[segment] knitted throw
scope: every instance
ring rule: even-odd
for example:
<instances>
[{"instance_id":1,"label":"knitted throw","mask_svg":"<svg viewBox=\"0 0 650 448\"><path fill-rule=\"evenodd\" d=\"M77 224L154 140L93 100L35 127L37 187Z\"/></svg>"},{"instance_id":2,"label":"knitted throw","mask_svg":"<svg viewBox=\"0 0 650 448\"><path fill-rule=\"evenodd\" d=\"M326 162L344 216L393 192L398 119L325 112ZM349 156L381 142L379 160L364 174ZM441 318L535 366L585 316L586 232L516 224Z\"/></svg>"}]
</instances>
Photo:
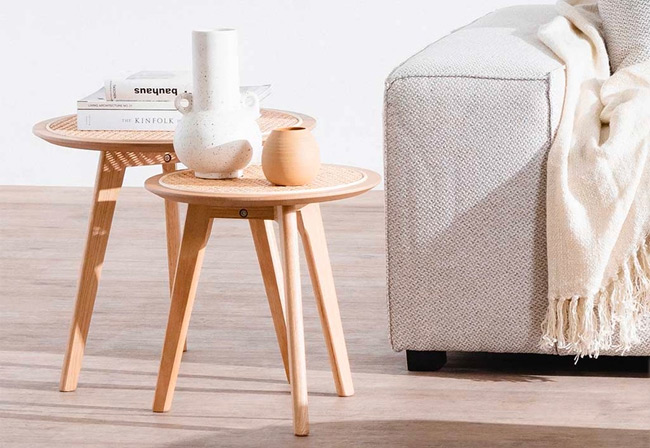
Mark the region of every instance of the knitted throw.
<instances>
[{"instance_id":1,"label":"knitted throw","mask_svg":"<svg viewBox=\"0 0 650 448\"><path fill-rule=\"evenodd\" d=\"M569 0L558 3L559 17L540 29L539 38L566 64L566 94L560 124L548 158L547 195L547 228L549 291L548 311L543 326L543 344L558 346L580 356L597 356L601 350L614 349L624 352L639 341L637 333L641 318L650 311L650 103L650 61L621 68L611 77L608 57L601 30L596 0Z\"/></svg>"}]
</instances>

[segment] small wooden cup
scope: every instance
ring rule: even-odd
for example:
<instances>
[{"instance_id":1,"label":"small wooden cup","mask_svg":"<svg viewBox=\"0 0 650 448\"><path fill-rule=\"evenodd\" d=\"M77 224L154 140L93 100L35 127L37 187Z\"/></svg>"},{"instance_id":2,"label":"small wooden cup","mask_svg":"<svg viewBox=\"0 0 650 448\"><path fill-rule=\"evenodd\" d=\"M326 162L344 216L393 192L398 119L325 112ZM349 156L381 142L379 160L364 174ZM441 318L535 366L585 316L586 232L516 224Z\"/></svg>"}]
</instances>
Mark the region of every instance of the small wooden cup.
<instances>
[{"instance_id":1,"label":"small wooden cup","mask_svg":"<svg viewBox=\"0 0 650 448\"><path fill-rule=\"evenodd\" d=\"M267 139L263 147L262 160L263 173L268 180L276 185L293 186L305 185L311 182L316 176L320 167L320 157L318 145L310 131L303 127L290 127L273 130Z\"/></svg>"}]
</instances>

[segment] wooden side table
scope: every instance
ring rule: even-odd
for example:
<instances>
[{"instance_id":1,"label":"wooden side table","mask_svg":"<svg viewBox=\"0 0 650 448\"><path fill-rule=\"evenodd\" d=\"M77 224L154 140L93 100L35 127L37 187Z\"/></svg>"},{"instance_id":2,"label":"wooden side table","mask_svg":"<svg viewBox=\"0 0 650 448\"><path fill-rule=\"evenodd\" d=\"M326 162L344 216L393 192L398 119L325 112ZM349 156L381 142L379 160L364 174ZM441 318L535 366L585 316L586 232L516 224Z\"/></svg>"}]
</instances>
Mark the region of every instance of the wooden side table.
<instances>
[{"instance_id":1,"label":"wooden side table","mask_svg":"<svg viewBox=\"0 0 650 448\"><path fill-rule=\"evenodd\" d=\"M299 187L281 187L270 184L264 177L260 166L249 166L241 179L217 180L198 179L188 170L154 176L146 181L145 188L167 200L188 203L188 208L172 295L172 299L153 406L154 412L164 412L170 409L202 263L203 256L214 218L245 219L249 221L263 274L264 282L275 283L281 278L279 261L272 243L273 221L277 221L281 227L286 315L286 339L279 329L285 326L282 304L271 308L276 325L277 337L283 353L287 352L293 405L294 431L295 435L307 435L309 431L305 356L298 241L298 233L301 236L327 347L338 396L351 396L354 392L337 300L321 217L319 203L355 196L370 190L380 182L380 176L372 171L344 166L323 165L317 177L310 185ZM280 284L274 289L279 292Z\"/></svg>"},{"instance_id":2,"label":"wooden side table","mask_svg":"<svg viewBox=\"0 0 650 448\"><path fill-rule=\"evenodd\" d=\"M116 203L127 167L161 165L164 173L175 172L177 159L173 149L173 132L161 131L82 131L77 129L75 114L46 120L37 124L32 128L35 135L53 144L66 147L99 151L100 155L95 182L87 236L73 316L71 322L68 342L61 374L60 391L72 391L76 389L91 319ZM170 290L175 271L180 242L179 210L175 201L165 201L165 209ZM264 109L258 122L265 137L275 128L293 126L315 127L315 120L305 115L277 110Z\"/></svg>"}]
</instances>

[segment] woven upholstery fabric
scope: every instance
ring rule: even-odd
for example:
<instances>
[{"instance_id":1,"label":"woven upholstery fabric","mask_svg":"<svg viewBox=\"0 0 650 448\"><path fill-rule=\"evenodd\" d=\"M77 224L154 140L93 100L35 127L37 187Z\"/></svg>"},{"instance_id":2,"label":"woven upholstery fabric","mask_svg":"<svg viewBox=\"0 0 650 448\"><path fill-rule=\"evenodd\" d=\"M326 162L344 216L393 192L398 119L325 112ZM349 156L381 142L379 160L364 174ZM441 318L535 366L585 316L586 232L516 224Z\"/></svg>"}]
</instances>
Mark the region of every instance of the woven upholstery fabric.
<instances>
[{"instance_id":1,"label":"woven upholstery fabric","mask_svg":"<svg viewBox=\"0 0 650 448\"><path fill-rule=\"evenodd\" d=\"M439 76L474 77L508 79L541 79L547 77L548 73L562 66L552 54L536 37L538 27L556 16L553 6L517 6L499 10L486 16L430 45L396 68L389 76L388 83L400 78L420 76L432 77Z\"/></svg>"},{"instance_id":2,"label":"woven upholstery fabric","mask_svg":"<svg viewBox=\"0 0 650 448\"><path fill-rule=\"evenodd\" d=\"M541 324L547 308L546 216L545 211L546 157L560 116L564 95L564 67L536 37L537 27L556 16L553 6L528 6L501 9L425 48L393 71L387 81L385 96L385 173L387 217L388 291L391 342L394 349L544 353L539 347ZM650 354L650 330L645 342L631 354Z\"/></svg>"},{"instance_id":3,"label":"woven upholstery fabric","mask_svg":"<svg viewBox=\"0 0 650 448\"><path fill-rule=\"evenodd\" d=\"M650 0L599 0L598 5L603 24L608 52L613 71L632 65L643 62L650 59Z\"/></svg>"}]
</instances>

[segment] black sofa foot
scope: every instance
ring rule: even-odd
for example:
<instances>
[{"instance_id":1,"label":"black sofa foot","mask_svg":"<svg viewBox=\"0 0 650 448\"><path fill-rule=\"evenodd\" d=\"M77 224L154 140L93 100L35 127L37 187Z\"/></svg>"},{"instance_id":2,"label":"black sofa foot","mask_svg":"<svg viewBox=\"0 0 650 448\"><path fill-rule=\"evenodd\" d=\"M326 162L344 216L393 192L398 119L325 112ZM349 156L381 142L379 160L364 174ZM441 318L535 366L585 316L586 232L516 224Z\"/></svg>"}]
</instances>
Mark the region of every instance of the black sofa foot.
<instances>
[{"instance_id":1,"label":"black sofa foot","mask_svg":"<svg viewBox=\"0 0 650 448\"><path fill-rule=\"evenodd\" d=\"M407 360L407 367L409 371L420 372L431 372L439 370L446 364L447 358L446 351L418 351L406 350Z\"/></svg>"}]
</instances>

